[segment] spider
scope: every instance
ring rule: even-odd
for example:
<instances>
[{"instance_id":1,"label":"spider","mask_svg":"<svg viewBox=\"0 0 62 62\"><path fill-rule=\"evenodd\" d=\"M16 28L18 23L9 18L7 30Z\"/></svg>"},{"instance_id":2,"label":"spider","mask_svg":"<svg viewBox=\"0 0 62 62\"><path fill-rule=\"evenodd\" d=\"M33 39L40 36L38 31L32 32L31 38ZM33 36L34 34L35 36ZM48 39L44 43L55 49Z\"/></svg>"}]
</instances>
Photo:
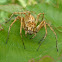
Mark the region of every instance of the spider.
<instances>
[{"instance_id":1,"label":"spider","mask_svg":"<svg viewBox=\"0 0 62 62\"><path fill-rule=\"evenodd\" d=\"M9 34L10 30L12 26L17 20L18 18L20 21L20 25L21 23L20 28L20 34L24 48L25 50L25 46L22 35L22 29L26 30L25 31L25 35L27 35L27 33L31 35L31 34L35 34L34 35L31 39L33 39L36 35L38 31L39 33L39 30L43 27L45 27L45 34L41 40L38 42L40 43L37 49L37 51L38 51L42 43L46 37L47 35L47 29L46 25L48 25L55 35L56 41L56 47L58 52L57 43L57 36L55 32L51 26L49 25L51 24L46 23L44 19L44 13L40 13L38 14L36 20L35 17L30 13L32 12L28 11L26 12L14 12L11 16L7 22L6 20L6 24L9 20L10 22L10 20L13 16L17 14L22 14L20 15L22 16L17 16L14 21L13 21L9 27L7 41L6 39L6 44L8 42ZM42 20L39 24L37 27L37 23L39 22L39 18L41 14L42 16ZM25 15L24 18L22 15Z\"/></svg>"}]
</instances>

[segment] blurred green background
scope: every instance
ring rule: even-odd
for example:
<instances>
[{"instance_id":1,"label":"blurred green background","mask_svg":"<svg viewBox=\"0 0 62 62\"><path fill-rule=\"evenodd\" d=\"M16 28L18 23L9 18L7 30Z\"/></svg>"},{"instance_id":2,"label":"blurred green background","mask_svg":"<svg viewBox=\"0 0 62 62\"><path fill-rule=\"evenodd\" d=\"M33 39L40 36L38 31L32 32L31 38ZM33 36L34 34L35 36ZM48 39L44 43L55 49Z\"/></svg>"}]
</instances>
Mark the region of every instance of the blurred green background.
<instances>
[{"instance_id":1,"label":"blurred green background","mask_svg":"<svg viewBox=\"0 0 62 62\"><path fill-rule=\"evenodd\" d=\"M32 61L37 62L62 62L62 0L0 0L0 26L1 24L0 29L1 31L0 32L0 62L34 62ZM12 23L16 16L15 16L7 23L4 22L7 21L12 13L15 12L24 12L28 10L29 11L33 11L32 14L36 19L36 17L38 13L45 13L45 19L47 23L51 24L51 25L57 34L58 46L59 51L57 53L56 46L56 41L55 37L53 33L47 25L48 34L46 38L42 44L39 50L40 51L36 51L37 47L38 49L39 43L38 45L39 40L43 37L45 33L45 29L43 28L39 31L34 39L30 40L30 36L31 37L34 35L29 36L31 35L27 35L27 39L24 35L25 35L24 32L25 34L24 29L22 32L23 38L26 48L25 50L23 47L23 46L19 32L20 31L19 27L20 29L20 22L18 21L16 21L14 25L11 28L9 39L7 44L5 43L7 38L8 33L8 29L11 23ZM41 23L41 16L39 20L40 20ZM3 27L3 30L1 30L2 29Z\"/></svg>"}]
</instances>

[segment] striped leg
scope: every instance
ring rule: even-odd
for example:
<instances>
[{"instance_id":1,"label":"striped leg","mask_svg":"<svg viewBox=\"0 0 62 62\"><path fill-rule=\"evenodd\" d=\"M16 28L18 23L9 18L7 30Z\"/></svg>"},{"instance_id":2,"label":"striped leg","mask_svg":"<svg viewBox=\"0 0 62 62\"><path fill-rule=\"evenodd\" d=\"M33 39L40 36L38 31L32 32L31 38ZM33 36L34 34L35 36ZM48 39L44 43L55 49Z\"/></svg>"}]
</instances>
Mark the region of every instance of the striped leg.
<instances>
[{"instance_id":1,"label":"striped leg","mask_svg":"<svg viewBox=\"0 0 62 62\"><path fill-rule=\"evenodd\" d=\"M45 28L45 32L46 32L44 37L39 41L40 44L37 50L37 52L40 47L45 38L46 38L47 34L46 22L44 20L44 24L43 22ZM41 28L40 27L40 29L41 29Z\"/></svg>"},{"instance_id":2,"label":"striped leg","mask_svg":"<svg viewBox=\"0 0 62 62\"><path fill-rule=\"evenodd\" d=\"M19 17L20 16L17 16L14 21L13 21L9 27L8 34L6 42L7 44L9 37L9 33L12 26L16 21Z\"/></svg>"},{"instance_id":3,"label":"striped leg","mask_svg":"<svg viewBox=\"0 0 62 62\"><path fill-rule=\"evenodd\" d=\"M42 21L44 17L44 13L40 13L37 15L36 24L38 23L38 20L41 14L43 14L42 19Z\"/></svg>"},{"instance_id":4,"label":"striped leg","mask_svg":"<svg viewBox=\"0 0 62 62\"><path fill-rule=\"evenodd\" d=\"M25 50L24 40L23 42L22 34L23 22L23 18L22 16L20 21L21 23L20 29L20 33L22 41L22 42Z\"/></svg>"},{"instance_id":5,"label":"striped leg","mask_svg":"<svg viewBox=\"0 0 62 62\"><path fill-rule=\"evenodd\" d=\"M57 52L58 52L57 40L57 36L55 32L51 26L49 25L51 24L46 23L50 28L53 32L55 36L56 40L56 44Z\"/></svg>"},{"instance_id":6,"label":"striped leg","mask_svg":"<svg viewBox=\"0 0 62 62\"><path fill-rule=\"evenodd\" d=\"M30 12L14 12L11 16L8 21L4 22L6 23L11 20L11 19L14 15L21 14L25 14L26 16L26 13L30 14Z\"/></svg>"}]
</instances>

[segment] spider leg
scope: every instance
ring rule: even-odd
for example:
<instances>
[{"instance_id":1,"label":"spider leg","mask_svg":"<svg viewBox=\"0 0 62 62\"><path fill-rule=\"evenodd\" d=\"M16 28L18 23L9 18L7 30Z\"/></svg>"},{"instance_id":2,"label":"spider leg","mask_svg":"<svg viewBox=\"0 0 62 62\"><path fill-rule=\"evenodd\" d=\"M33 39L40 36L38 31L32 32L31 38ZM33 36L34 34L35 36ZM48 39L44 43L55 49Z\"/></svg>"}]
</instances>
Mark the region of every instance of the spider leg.
<instances>
[{"instance_id":1,"label":"spider leg","mask_svg":"<svg viewBox=\"0 0 62 62\"><path fill-rule=\"evenodd\" d=\"M58 52L57 40L57 36L55 32L51 26L49 25L51 24L46 23L50 28L53 32L56 38L56 46Z\"/></svg>"},{"instance_id":2,"label":"spider leg","mask_svg":"<svg viewBox=\"0 0 62 62\"><path fill-rule=\"evenodd\" d=\"M38 20L41 14L43 14L42 19L43 21L44 17L44 13L40 13L37 15L36 24L39 22Z\"/></svg>"},{"instance_id":3,"label":"spider leg","mask_svg":"<svg viewBox=\"0 0 62 62\"><path fill-rule=\"evenodd\" d=\"M24 48L25 50L24 40L23 42L22 34L23 22L23 17L21 17L21 21L20 32L21 37Z\"/></svg>"},{"instance_id":4,"label":"spider leg","mask_svg":"<svg viewBox=\"0 0 62 62\"><path fill-rule=\"evenodd\" d=\"M45 39L47 35L47 34L46 22L44 21L45 32L46 32L45 34L39 42L39 43Z\"/></svg>"},{"instance_id":5,"label":"spider leg","mask_svg":"<svg viewBox=\"0 0 62 62\"><path fill-rule=\"evenodd\" d=\"M37 33L44 25L44 21L42 21L37 27ZM43 37L42 40L44 37L43 35ZM39 42L40 44L40 41Z\"/></svg>"},{"instance_id":6,"label":"spider leg","mask_svg":"<svg viewBox=\"0 0 62 62\"><path fill-rule=\"evenodd\" d=\"M43 21L37 26L36 30L37 28L37 33L44 25L43 26L44 22L44 21Z\"/></svg>"},{"instance_id":7,"label":"spider leg","mask_svg":"<svg viewBox=\"0 0 62 62\"><path fill-rule=\"evenodd\" d=\"M36 33L34 33L34 36L29 39L33 39L36 35Z\"/></svg>"},{"instance_id":8,"label":"spider leg","mask_svg":"<svg viewBox=\"0 0 62 62\"><path fill-rule=\"evenodd\" d=\"M26 13L28 13L30 16L30 12L19 12L14 12L11 16L8 21L4 22L6 23L9 22L14 15L19 14L25 14L26 16Z\"/></svg>"},{"instance_id":9,"label":"spider leg","mask_svg":"<svg viewBox=\"0 0 62 62\"><path fill-rule=\"evenodd\" d=\"M27 31L25 31L25 35L27 38Z\"/></svg>"},{"instance_id":10,"label":"spider leg","mask_svg":"<svg viewBox=\"0 0 62 62\"><path fill-rule=\"evenodd\" d=\"M40 42L39 41L40 44L39 47L38 47L37 52L40 47L43 41L44 41L47 35L47 28L46 28L46 22L44 21L43 25L44 23L45 31L46 33L45 33L45 36L40 40ZM41 43L40 43L41 42Z\"/></svg>"},{"instance_id":11,"label":"spider leg","mask_svg":"<svg viewBox=\"0 0 62 62\"><path fill-rule=\"evenodd\" d=\"M9 33L12 26L16 21L19 17L20 16L17 16L14 21L13 21L9 27L8 34L6 42L7 44L9 37Z\"/></svg>"}]
</instances>

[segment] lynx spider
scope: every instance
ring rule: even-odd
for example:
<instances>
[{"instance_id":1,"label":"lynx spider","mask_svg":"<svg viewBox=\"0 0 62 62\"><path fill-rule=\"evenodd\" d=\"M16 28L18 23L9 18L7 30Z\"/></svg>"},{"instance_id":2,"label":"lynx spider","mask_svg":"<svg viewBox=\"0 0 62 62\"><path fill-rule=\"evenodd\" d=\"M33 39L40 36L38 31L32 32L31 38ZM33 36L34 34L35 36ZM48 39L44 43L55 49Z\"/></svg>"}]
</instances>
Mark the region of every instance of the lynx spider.
<instances>
[{"instance_id":1,"label":"lynx spider","mask_svg":"<svg viewBox=\"0 0 62 62\"><path fill-rule=\"evenodd\" d=\"M14 16L12 15L18 14L22 14L20 15L24 14L25 16L26 17L21 16L17 16L14 21L13 21L9 27L7 41L6 39L6 44L8 42L9 34L10 30L12 26L17 20L18 19L19 19L21 24L20 27L20 33L23 44L25 50L25 46L22 36L22 27L25 31L25 35L27 35L27 33L31 35L31 34L35 34L34 35L31 39L35 37L37 32L43 27L45 27L45 32L46 32L42 39L39 41L40 44L37 50L37 52L39 48L46 37L47 35L47 29L46 25L48 25L55 35L56 39L56 47L58 52L57 43L57 36L55 32L51 26L49 25L51 24L46 23L44 19L44 13L40 13L38 14L36 19L35 20L34 16L32 16L30 11L26 11L28 12L15 12L13 13L8 21L6 21L6 24L9 20L10 22L10 19ZM36 26L39 21L38 21L41 14L43 15L42 18L42 20L38 26Z\"/></svg>"}]
</instances>

